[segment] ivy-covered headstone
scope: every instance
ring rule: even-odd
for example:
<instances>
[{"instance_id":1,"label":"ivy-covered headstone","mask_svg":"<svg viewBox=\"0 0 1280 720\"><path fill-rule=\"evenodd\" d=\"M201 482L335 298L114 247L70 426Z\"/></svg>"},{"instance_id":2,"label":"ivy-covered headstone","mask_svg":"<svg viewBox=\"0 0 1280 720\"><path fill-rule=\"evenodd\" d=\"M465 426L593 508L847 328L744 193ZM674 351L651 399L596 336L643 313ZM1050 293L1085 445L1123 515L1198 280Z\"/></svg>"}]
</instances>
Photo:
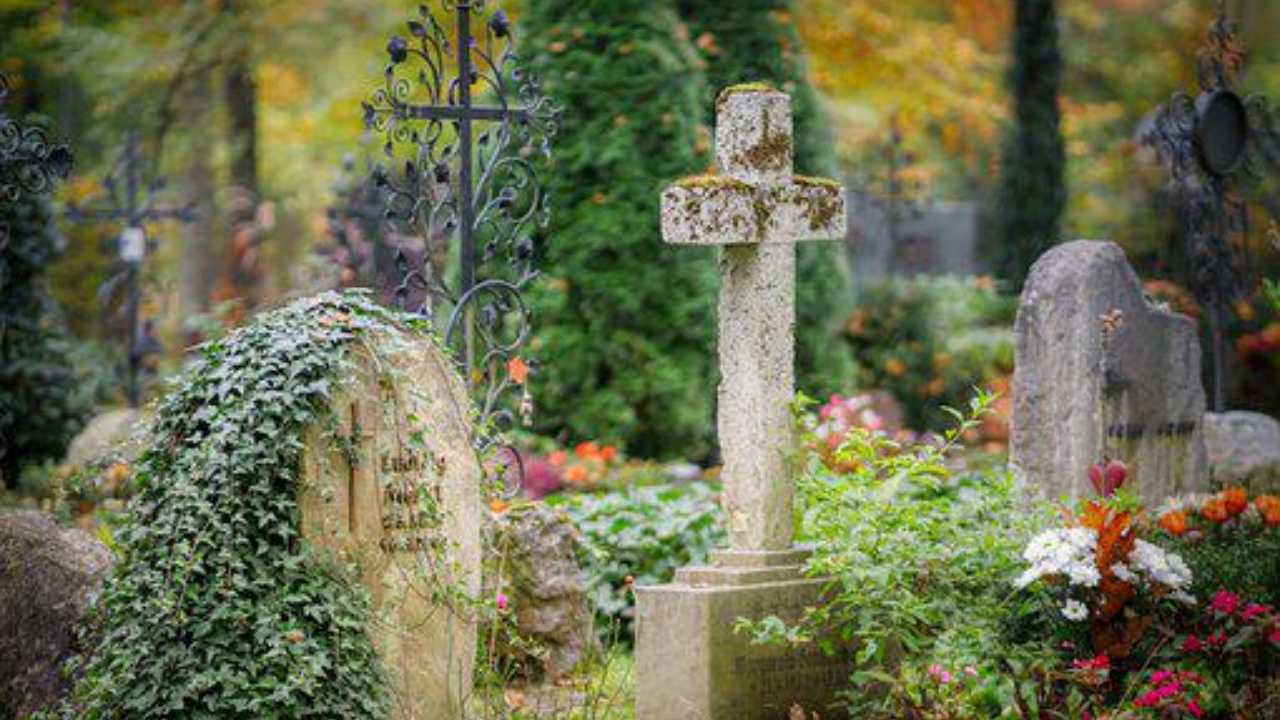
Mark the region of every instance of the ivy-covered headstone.
<instances>
[{"instance_id":1,"label":"ivy-covered headstone","mask_svg":"<svg viewBox=\"0 0 1280 720\"><path fill-rule=\"evenodd\" d=\"M475 449L467 395L455 364L430 340L388 333L370 339L371 347L352 354L342 388L330 402L340 444L329 441L335 427L313 426L308 433L303 463L302 527L304 536L317 546L336 552L341 561L354 563L372 600L372 638L387 671L395 719L457 718L470 690L476 646L476 630L470 610L480 587L481 545L480 465Z\"/></svg>"},{"instance_id":2,"label":"ivy-covered headstone","mask_svg":"<svg viewBox=\"0 0 1280 720\"><path fill-rule=\"evenodd\" d=\"M324 294L257 317L253 323L203 347L179 384L160 401L126 516L113 537L121 558L103 593L78 686L63 716L80 720L273 718L319 720L454 720L469 689L476 638L470 614L480 584L480 463L474 448L469 402L453 364L416 318L379 307L363 294Z\"/></svg>"}]
</instances>

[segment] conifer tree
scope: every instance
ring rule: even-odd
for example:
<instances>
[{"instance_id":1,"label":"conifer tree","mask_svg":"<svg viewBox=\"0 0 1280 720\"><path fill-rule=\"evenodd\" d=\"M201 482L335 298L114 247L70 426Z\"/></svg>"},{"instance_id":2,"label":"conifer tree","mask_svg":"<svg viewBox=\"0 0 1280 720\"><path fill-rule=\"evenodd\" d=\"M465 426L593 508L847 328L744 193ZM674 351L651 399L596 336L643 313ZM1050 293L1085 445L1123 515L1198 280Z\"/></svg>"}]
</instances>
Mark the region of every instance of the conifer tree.
<instances>
[{"instance_id":1,"label":"conifer tree","mask_svg":"<svg viewBox=\"0 0 1280 720\"><path fill-rule=\"evenodd\" d=\"M1061 131L1058 97L1062 71L1062 60L1058 44L1057 17L1054 0L1016 0L1012 60L1007 83L1014 102L1012 124L1007 132L1002 154L1000 192L997 209L999 271L1014 292L1019 292L1031 265L1039 255L1059 239L1059 222L1066 204L1065 169L1065 150Z\"/></svg>"},{"instance_id":2,"label":"conifer tree","mask_svg":"<svg viewBox=\"0 0 1280 720\"><path fill-rule=\"evenodd\" d=\"M83 423L87 402L80 391L81 383L74 373L69 358L71 344L48 292L44 273L57 254L48 199L23 192L15 202L0 202L0 232L7 231L9 237L0 243L0 443L0 469L6 485L13 487L23 467L60 458L73 436Z\"/></svg>"},{"instance_id":3,"label":"conifer tree","mask_svg":"<svg viewBox=\"0 0 1280 720\"><path fill-rule=\"evenodd\" d=\"M679 9L688 24L696 47L708 66L708 90L701 104L708 124L714 122L715 97L725 86L761 80L791 94L795 121L795 167L799 174L833 176L837 171L832 134L816 93L807 78L800 39L794 23L791 0L679 0ZM802 243L797 250L797 327L796 368L799 388L816 397L844 388L854 374L853 363L846 344L839 339L840 326L850 308L845 249L838 243Z\"/></svg>"},{"instance_id":4,"label":"conifer tree","mask_svg":"<svg viewBox=\"0 0 1280 720\"><path fill-rule=\"evenodd\" d=\"M707 170L711 137L701 122L706 80L671 0L531 0L522 18L520 48L548 95L563 107L563 119L555 141L553 165L544 178L552 200L553 217L540 256L543 276L531 294L536 336L533 348L543 363L535 384L541 429L569 441L625 441L632 454L656 457L703 457L710 449L715 391L716 263L713 249L673 248L662 243L659 225L659 195L675 178Z\"/></svg>"}]
</instances>

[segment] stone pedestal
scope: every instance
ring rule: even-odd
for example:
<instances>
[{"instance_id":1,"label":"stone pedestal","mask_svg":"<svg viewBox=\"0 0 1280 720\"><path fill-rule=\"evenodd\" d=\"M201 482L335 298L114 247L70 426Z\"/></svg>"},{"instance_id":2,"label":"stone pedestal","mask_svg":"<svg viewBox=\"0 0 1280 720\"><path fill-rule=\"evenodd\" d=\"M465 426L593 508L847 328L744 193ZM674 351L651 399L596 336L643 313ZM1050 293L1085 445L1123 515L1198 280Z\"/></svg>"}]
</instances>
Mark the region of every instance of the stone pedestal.
<instances>
[{"instance_id":1,"label":"stone pedestal","mask_svg":"<svg viewBox=\"0 0 1280 720\"><path fill-rule=\"evenodd\" d=\"M788 720L793 706L803 708L806 719L814 713L825 719L848 717L839 710L838 692L847 686L853 662L827 656L818 646L752 645L750 633L733 631L739 617L759 620L772 614L792 623L808 609L821 603L825 581L803 577L801 564L808 553L796 550L777 552L713 552L712 565L681 568L672 584L638 589L637 596L639 622L636 647L637 717L641 720Z\"/></svg>"}]
</instances>

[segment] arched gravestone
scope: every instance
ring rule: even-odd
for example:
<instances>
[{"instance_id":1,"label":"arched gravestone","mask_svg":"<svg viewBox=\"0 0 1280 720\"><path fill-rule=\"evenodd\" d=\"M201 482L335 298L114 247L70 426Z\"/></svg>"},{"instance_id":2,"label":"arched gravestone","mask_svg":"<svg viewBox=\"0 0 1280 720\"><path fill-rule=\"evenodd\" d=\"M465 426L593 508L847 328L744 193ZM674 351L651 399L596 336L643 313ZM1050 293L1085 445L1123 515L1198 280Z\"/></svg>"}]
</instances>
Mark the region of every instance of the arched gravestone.
<instances>
[{"instance_id":1,"label":"arched gravestone","mask_svg":"<svg viewBox=\"0 0 1280 720\"><path fill-rule=\"evenodd\" d=\"M1149 503L1174 494L1207 490L1208 484L1203 426L1206 399L1201 378L1200 347L1195 322L1145 299L1140 281L1118 245L1110 242L1074 241L1050 249L1034 264L1021 298L1016 325L1016 370L1014 375L1011 462L1019 482L1049 497L1086 497L1094 492L1087 478L1087 468L1105 457L1123 461L1129 467L1129 487Z\"/></svg>"},{"instance_id":2,"label":"arched gravestone","mask_svg":"<svg viewBox=\"0 0 1280 720\"><path fill-rule=\"evenodd\" d=\"M369 632L388 672L396 720L443 720L459 717L472 685L477 631L466 600L479 594L481 575L481 467L475 447L470 403L455 364L433 342L399 333L375 339L376 352L353 352L349 373L332 400L339 427L309 429L303 467L302 527L305 538L359 566L361 581L372 597L374 623ZM331 437L351 438L348 448Z\"/></svg>"}]
</instances>

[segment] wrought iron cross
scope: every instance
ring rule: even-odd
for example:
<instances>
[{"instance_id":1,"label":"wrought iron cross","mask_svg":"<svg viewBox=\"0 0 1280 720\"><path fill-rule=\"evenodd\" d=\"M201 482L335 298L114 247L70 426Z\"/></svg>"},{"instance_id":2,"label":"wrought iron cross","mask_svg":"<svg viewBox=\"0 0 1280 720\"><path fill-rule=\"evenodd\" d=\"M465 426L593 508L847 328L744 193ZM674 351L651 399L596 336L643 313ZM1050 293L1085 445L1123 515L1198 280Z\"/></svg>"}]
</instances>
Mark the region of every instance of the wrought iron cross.
<instances>
[{"instance_id":1,"label":"wrought iron cross","mask_svg":"<svg viewBox=\"0 0 1280 720\"><path fill-rule=\"evenodd\" d=\"M538 178L536 162L547 160L560 111L541 92L538 82L522 68L513 46L509 17L499 9L487 15L485 0L438 0L440 11L453 18L448 30L425 3L419 6L418 18L407 23L409 37L392 36L387 46L389 58L382 85L363 106L366 126L384 136L383 152L396 171L378 167L374 176L387 193L385 216L399 237L397 303L406 308L415 292L423 297L408 308L439 321L448 309L448 321L437 324L457 353L470 387L478 393L482 416L506 424L513 418L498 405L502 395L519 388L522 414L527 417L531 402L525 383L530 363L522 356L531 326L522 294L523 287L535 277L533 233L549 220L549 205ZM445 279L451 265L456 269L456 286ZM420 258L406 247L411 241L420 244Z\"/></svg>"},{"instance_id":2,"label":"wrought iron cross","mask_svg":"<svg viewBox=\"0 0 1280 720\"><path fill-rule=\"evenodd\" d=\"M1154 148L1170 165L1173 195L1183 218L1189 244L1193 291L1208 312L1212 349L1212 410L1219 413L1226 410L1226 370L1227 354L1225 326L1229 305L1246 291L1248 283L1245 268L1248 225L1247 203L1236 193L1236 182L1243 174L1259 174L1262 161L1258 136L1271 131L1268 102L1260 96L1241 97L1236 90L1245 55L1235 22L1228 17L1224 2L1219 1L1217 18L1211 26L1206 44L1199 51L1199 95L1176 93L1163 107L1152 128L1141 140Z\"/></svg>"},{"instance_id":3,"label":"wrought iron cross","mask_svg":"<svg viewBox=\"0 0 1280 720\"><path fill-rule=\"evenodd\" d=\"M126 397L131 407L138 407L142 401L139 375L145 359L160 349L148 322L145 327L140 317L141 287L141 270L152 244L146 234L146 224L162 220L193 221L196 215L191 205L180 207L157 207L157 195L164 189L164 180L158 177L146 183L143 176L144 162L137 133L131 132L126 135L124 148L115 165L103 182L107 195L107 206L98 208L68 207L66 216L75 223L87 221L120 224L122 228L117 240L117 251L122 270L103 284L100 294L107 299L123 284L124 288L122 340L125 348L124 372Z\"/></svg>"}]
</instances>

